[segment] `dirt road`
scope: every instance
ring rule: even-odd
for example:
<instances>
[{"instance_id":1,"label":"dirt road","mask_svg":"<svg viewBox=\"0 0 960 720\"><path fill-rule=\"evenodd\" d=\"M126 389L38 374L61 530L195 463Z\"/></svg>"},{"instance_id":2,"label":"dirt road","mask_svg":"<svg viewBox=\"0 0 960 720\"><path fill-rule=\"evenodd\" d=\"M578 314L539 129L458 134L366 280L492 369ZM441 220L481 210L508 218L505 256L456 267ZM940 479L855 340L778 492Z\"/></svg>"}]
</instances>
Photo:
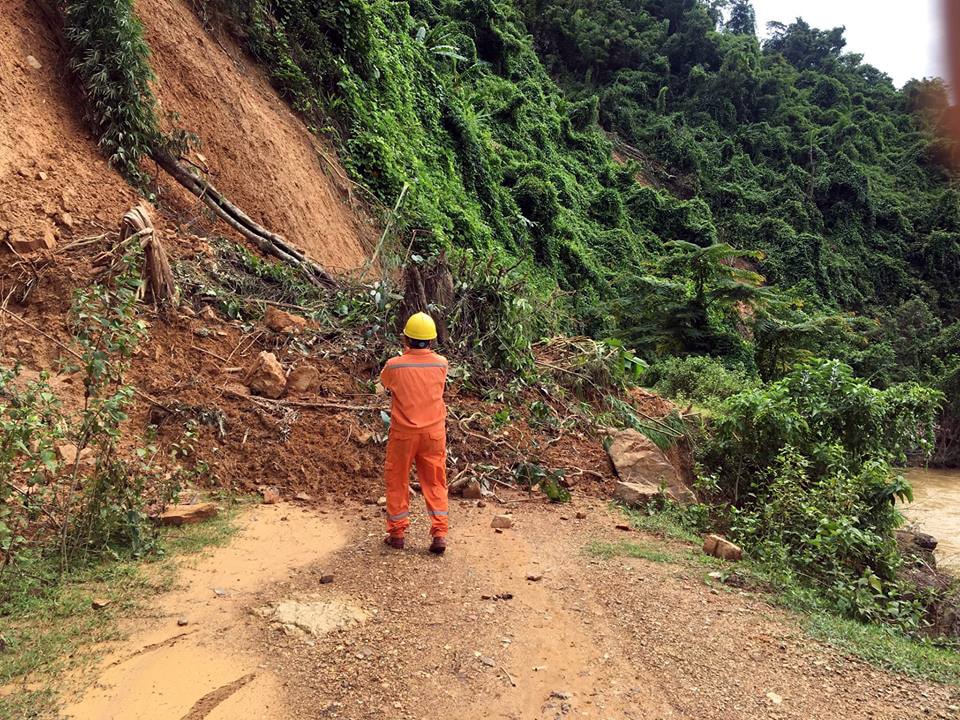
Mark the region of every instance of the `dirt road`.
<instances>
[{"instance_id":1,"label":"dirt road","mask_svg":"<svg viewBox=\"0 0 960 720\"><path fill-rule=\"evenodd\" d=\"M94 683L65 710L73 718L295 719L306 718L645 718L818 718L956 718L960 691L884 673L802 636L794 617L767 604L761 596L708 585L706 568L689 559L690 548L614 529L616 519L601 504L562 508L514 504L514 526L498 535L489 522L503 508L463 503L453 507L454 531L447 557L427 555L426 522L421 518L412 526L408 551L398 553L383 546L379 509L346 505L325 514L288 506L259 507L247 513L235 541L183 570L181 587L161 598L129 628L130 638L109 651ZM650 559L602 558L585 551L589 543L627 541L648 546ZM301 631L319 625L319 638Z\"/></svg>"}]
</instances>

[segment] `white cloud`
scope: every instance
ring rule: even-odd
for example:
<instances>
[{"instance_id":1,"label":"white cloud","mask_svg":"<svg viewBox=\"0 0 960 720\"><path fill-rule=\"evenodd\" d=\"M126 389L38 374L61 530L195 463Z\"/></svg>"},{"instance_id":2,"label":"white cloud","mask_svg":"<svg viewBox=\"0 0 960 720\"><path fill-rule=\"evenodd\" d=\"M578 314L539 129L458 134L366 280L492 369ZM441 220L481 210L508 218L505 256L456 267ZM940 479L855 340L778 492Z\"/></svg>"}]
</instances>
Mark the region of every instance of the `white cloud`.
<instances>
[{"instance_id":1,"label":"white cloud","mask_svg":"<svg viewBox=\"0 0 960 720\"><path fill-rule=\"evenodd\" d=\"M890 75L899 88L909 79L942 75L942 45L939 0L752 0L757 16L758 34L766 36L766 24L771 21L779 21L788 24L800 16L812 26L822 29L845 25L846 51L862 54L865 61Z\"/></svg>"}]
</instances>

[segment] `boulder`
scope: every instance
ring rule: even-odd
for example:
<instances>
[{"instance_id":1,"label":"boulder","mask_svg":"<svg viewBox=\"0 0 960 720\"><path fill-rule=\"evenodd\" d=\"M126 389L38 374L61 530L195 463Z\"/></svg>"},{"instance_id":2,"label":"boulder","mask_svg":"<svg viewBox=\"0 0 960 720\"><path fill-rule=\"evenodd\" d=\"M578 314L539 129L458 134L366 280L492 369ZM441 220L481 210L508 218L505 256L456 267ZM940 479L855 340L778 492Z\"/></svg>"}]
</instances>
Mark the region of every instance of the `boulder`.
<instances>
[{"instance_id":1,"label":"boulder","mask_svg":"<svg viewBox=\"0 0 960 720\"><path fill-rule=\"evenodd\" d=\"M639 483L618 481L615 486L613 497L619 501L630 507L643 507L656 498L660 493L660 487L646 483Z\"/></svg>"},{"instance_id":2,"label":"boulder","mask_svg":"<svg viewBox=\"0 0 960 720\"><path fill-rule=\"evenodd\" d=\"M491 522L491 527L497 529L506 529L512 527L513 522L511 517L507 515L495 515Z\"/></svg>"},{"instance_id":3,"label":"boulder","mask_svg":"<svg viewBox=\"0 0 960 720\"><path fill-rule=\"evenodd\" d=\"M682 480L679 474L663 453L653 442L636 430L611 430L608 454L621 481L642 486L663 487L666 495L676 501L684 503L696 502L696 497L692 491Z\"/></svg>"},{"instance_id":4,"label":"boulder","mask_svg":"<svg viewBox=\"0 0 960 720\"><path fill-rule=\"evenodd\" d=\"M291 334L299 332L306 328L308 323L306 319L297 315L283 311L273 306L267 306L263 319L266 326L271 330L278 333L282 333Z\"/></svg>"},{"instance_id":5,"label":"boulder","mask_svg":"<svg viewBox=\"0 0 960 720\"><path fill-rule=\"evenodd\" d=\"M462 497L465 499L469 499L478 500L482 498L482 490L480 484L477 480L471 479L464 484L462 488Z\"/></svg>"},{"instance_id":6,"label":"boulder","mask_svg":"<svg viewBox=\"0 0 960 720\"><path fill-rule=\"evenodd\" d=\"M78 449L76 445L72 443L65 443L60 445L56 446L56 453L62 464L67 466L71 466L75 464L78 458Z\"/></svg>"},{"instance_id":7,"label":"boulder","mask_svg":"<svg viewBox=\"0 0 960 720\"><path fill-rule=\"evenodd\" d=\"M938 539L930 534L921 532L913 532L913 543L924 550L935 551L938 545Z\"/></svg>"},{"instance_id":8,"label":"boulder","mask_svg":"<svg viewBox=\"0 0 960 720\"><path fill-rule=\"evenodd\" d=\"M925 566L932 568L937 568L937 560L934 552L938 544L937 539L932 535L908 529L902 529L896 531L896 538L899 550L903 557L914 565Z\"/></svg>"},{"instance_id":9,"label":"boulder","mask_svg":"<svg viewBox=\"0 0 960 720\"><path fill-rule=\"evenodd\" d=\"M283 368L273 353L261 351L258 356L253 366L248 373L247 384L253 394L275 399L280 397L285 392L287 380Z\"/></svg>"},{"instance_id":10,"label":"boulder","mask_svg":"<svg viewBox=\"0 0 960 720\"><path fill-rule=\"evenodd\" d=\"M97 460L93 449L88 447L80 451L79 456L79 466L83 468L92 468L96 466Z\"/></svg>"},{"instance_id":11,"label":"boulder","mask_svg":"<svg viewBox=\"0 0 960 720\"><path fill-rule=\"evenodd\" d=\"M703 547L703 552L707 554L724 560L737 561L741 560L743 553L740 547L719 535L710 534L705 537Z\"/></svg>"},{"instance_id":12,"label":"boulder","mask_svg":"<svg viewBox=\"0 0 960 720\"><path fill-rule=\"evenodd\" d=\"M281 497L279 489L275 487L266 487L262 489L262 500L263 504L276 504L281 501Z\"/></svg>"},{"instance_id":13,"label":"boulder","mask_svg":"<svg viewBox=\"0 0 960 720\"><path fill-rule=\"evenodd\" d=\"M19 253L31 253L55 248L57 244L56 237L53 230L49 227L44 227L42 231L39 235L35 234L28 237L19 228L15 228L8 231L5 239L14 250Z\"/></svg>"},{"instance_id":14,"label":"boulder","mask_svg":"<svg viewBox=\"0 0 960 720\"><path fill-rule=\"evenodd\" d=\"M285 390L286 394L296 394L309 392L317 387L320 382L320 373L316 368L310 365L300 365L292 370L287 378Z\"/></svg>"},{"instance_id":15,"label":"boulder","mask_svg":"<svg viewBox=\"0 0 960 720\"><path fill-rule=\"evenodd\" d=\"M205 502L192 505L170 505L156 518L161 525L178 526L199 522L216 516L218 512L217 506L211 502Z\"/></svg>"}]
</instances>

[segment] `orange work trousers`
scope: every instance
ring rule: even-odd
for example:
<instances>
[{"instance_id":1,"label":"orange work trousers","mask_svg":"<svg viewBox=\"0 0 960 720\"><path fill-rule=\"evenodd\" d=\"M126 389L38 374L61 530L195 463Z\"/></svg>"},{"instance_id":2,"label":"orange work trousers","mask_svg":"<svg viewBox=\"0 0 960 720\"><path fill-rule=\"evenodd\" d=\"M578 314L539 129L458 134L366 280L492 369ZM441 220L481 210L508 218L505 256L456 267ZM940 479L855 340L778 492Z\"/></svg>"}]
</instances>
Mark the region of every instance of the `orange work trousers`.
<instances>
[{"instance_id":1,"label":"orange work trousers","mask_svg":"<svg viewBox=\"0 0 960 720\"><path fill-rule=\"evenodd\" d=\"M442 429L437 431L419 432L413 431L391 430L387 445L385 466L387 525L387 531L392 536L402 538L409 523L409 479L411 467L415 462L419 481L428 512L431 517L431 536L445 537L448 530L448 499L446 473L446 432Z\"/></svg>"}]
</instances>

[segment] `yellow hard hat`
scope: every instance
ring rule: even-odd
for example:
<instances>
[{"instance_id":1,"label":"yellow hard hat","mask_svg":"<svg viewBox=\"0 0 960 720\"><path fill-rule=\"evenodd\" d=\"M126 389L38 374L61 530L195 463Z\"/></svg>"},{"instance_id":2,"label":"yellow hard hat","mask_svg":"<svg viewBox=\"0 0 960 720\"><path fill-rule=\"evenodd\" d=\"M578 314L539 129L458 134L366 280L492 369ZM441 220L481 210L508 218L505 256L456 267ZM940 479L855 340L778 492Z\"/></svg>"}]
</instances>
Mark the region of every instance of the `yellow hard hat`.
<instances>
[{"instance_id":1,"label":"yellow hard hat","mask_svg":"<svg viewBox=\"0 0 960 720\"><path fill-rule=\"evenodd\" d=\"M414 340L429 341L437 338L437 332L434 320L424 312L419 312L412 315L407 321L403 331L404 335Z\"/></svg>"}]
</instances>

